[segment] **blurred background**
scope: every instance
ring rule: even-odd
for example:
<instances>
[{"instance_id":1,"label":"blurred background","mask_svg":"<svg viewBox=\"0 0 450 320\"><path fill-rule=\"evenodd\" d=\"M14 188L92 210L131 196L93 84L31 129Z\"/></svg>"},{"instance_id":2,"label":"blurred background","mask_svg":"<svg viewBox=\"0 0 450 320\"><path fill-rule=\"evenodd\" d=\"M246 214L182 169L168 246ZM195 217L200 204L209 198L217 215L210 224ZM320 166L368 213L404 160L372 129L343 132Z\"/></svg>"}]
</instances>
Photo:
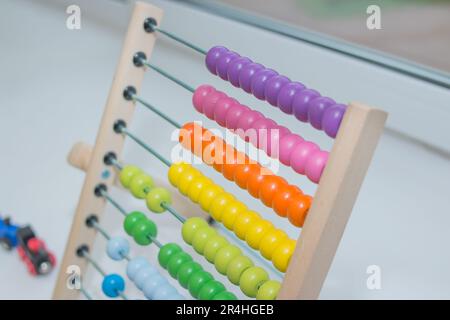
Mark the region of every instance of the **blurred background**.
<instances>
[{"instance_id":1,"label":"blurred background","mask_svg":"<svg viewBox=\"0 0 450 320\"><path fill-rule=\"evenodd\" d=\"M324 299L450 299L450 258L448 254L450 217L450 91L449 68L450 38L449 1L253 1L150 0L164 9L163 27L207 49L215 45L224 45L320 92L342 103L360 101L390 112L387 124L320 296ZM61 261L85 174L67 165L66 157L73 144L81 140L93 145L112 81L134 1L111 0L4 0L0 2L0 89L0 141L2 177L0 181L0 212L19 224L30 224ZM328 150L334 142L323 134L211 75L204 66L204 58L164 37L159 37L151 61L194 86L204 83L211 84ZM0 251L0 299L50 299L58 269L46 277L31 277L15 252ZM189 92L149 70L143 84L142 96L181 123L198 119L211 129L218 126L194 111ZM163 155L169 156L174 143L169 138L174 128L141 107L137 107L131 128ZM300 232L207 166L199 166L205 173L293 237L297 237ZM138 165L154 175L159 184L167 185L165 167L127 139L123 155L126 162ZM179 224L163 214L154 218L160 228L161 241L180 241ZM105 242L100 236L92 253L106 270L124 275L124 264L110 261L105 254ZM283 165L278 173L313 195L316 186ZM112 234L123 234L120 215L108 205L103 223ZM366 25L368 3L381 7L381 30L368 30ZM81 8L81 30L70 30L66 27L67 7L74 4ZM380 266L382 287L377 291L367 288L367 268L373 265ZM142 201L135 200L121 190L113 190L115 196L125 208L146 210ZM87 286L96 298L105 299L100 289L101 280L91 268L86 276ZM144 254L153 259L156 253L155 247L134 248L131 255ZM186 199L177 196L175 206L181 211L195 210ZM128 284L127 293L134 298L142 297L132 284Z\"/></svg>"}]
</instances>

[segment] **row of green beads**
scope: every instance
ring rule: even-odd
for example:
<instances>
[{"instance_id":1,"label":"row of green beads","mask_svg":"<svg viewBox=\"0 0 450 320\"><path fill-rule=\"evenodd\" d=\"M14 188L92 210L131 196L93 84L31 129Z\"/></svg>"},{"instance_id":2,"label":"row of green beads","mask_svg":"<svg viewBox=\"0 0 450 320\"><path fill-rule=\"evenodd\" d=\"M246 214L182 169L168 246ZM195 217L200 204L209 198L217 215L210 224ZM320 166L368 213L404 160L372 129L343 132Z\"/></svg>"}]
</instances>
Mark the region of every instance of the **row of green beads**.
<instances>
[{"instance_id":1,"label":"row of green beads","mask_svg":"<svg viewBox=\"0 0 450 320\"><path fill-rule=\"evenodd\" d=\"M201 265L194 261L190 255L183 251L181 247L174 243L170 243L161 247L158 256L158 260L161 266L166 269L173 278L177 279L181 286L189 291L193 297L202 300L237 300L236 296L230 292L227 291L222 283L214 279L212 275L204 270Z\"/></svg>"},{"instance_id":2,"label":"row of green beads","mask_svg":"<svg viewBox=\"0 0 450 320\"><path fill-rule=\"evenodd\" d=\"M151 239L157 237L157 226L152 220L148 219L146 215L139 211L135 211L128 214L124 221L123 225L126 233L134 238L135 242L143 246L151 244Z\"/></svg>"},{"instance_id":3,"label":"row of green beads","mask_svg":"<svg viewBox=\"0 0 450 320\"><path fill-rule=\"evenodd\" d=\"M201 218L190 218L183 224L182 231L182 236L185 242L193 246L194 250L200 254L204 255L209 262L213 263L218 272L227 276L231 283L238 285L243 293L250 297L266 300L271 300L275 299L281 284L277 281L269 280L269 275L264 269L255 266L252 260L243 254L241 250L236 246L229 243L224 237L220 235Z\"/></svg>"}]
</instances>

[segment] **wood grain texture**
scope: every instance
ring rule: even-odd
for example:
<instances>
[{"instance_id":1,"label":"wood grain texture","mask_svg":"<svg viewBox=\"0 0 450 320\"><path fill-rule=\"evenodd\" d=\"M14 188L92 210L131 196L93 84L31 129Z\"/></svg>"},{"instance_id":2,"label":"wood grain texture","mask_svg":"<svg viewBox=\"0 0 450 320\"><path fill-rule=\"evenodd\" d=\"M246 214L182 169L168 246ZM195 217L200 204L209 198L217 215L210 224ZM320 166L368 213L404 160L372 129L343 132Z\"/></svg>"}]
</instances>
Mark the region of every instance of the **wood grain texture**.
<instances>
[{"instance_id":1,"label":"wood grain texture","mask_svg":"<svg viewBox=\"0 0 450 320\"><path fill-rule=\"evenodd\" d=\"M144 20L148 17L153 17L160 25L163 14L162 10L152 5L141 2L137 2L134 7L114 78L99 129L96 141L89 161L84 157L76 159L75 155L69 156L69 161L79 164L80 168L87 168L86 175L66 247L65 253L62 261L53 295L53 299L76 299L79 294L79 290L69 289L66 283L68 278L66 271L68 266L75 265L80 267L82 275L86 268L86 261L77 257L75 251L80 244L86 244L92 246L96 235L95 230L89 229L85 226L85 220L88 215L94 213L101 217L104 210L105 200L94 195L95 186L100 183L111 186L115 178L114 172L103 163L103 158L106 153L112 151L120 156L125 138L113 131L113 124L118 119L123 119L127 124L131 122L134 109L134 103L123 98L122 94L125 87L131 85L139 91L144 76L145 70L134 66L132 59L134 54L139 51L145 52L149 60L156 40L156 34L146 32L143 28ZM101 178L103 170L110 170L112 174L106 179ZM85 146L79 145L80 150L86 150Z\"/></svg>"}]
</instances>

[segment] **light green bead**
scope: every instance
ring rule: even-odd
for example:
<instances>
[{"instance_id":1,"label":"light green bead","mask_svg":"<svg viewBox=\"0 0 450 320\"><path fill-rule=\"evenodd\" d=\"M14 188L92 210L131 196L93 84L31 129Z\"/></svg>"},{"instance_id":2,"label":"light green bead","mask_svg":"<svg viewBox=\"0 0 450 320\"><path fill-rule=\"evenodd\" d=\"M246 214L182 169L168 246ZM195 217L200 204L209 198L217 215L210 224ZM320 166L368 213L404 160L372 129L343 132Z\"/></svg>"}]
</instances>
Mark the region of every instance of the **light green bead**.
<instances>
[{"instance_id":1,"label":"light green bead","mask_svg":"<svg viewBox=\"0 0 450 320\"><path fill-rule=\"evenodd\" d=\"M160 205L163 203L170 205L172 202L171 195L167 189L159 187L156 187L152 189L148 193L146 197L146 204L149 210L150 210L155 213L161 213L165 211L166 211L166 209Z\"/></svg>"},{"instance_id":2,"label":"light green bead","mask_svg":"<svg viewBox=\"0 0 450 320\"><path fill-rule=\"evenodd\" d=\"M267 272L263 269L259 267L251 267L244 271L244 272L241 276L239 285L242 292L249 297L255 298L259 289L265 282L269 280L269 276Z\"/></svg>"},{"instance_id":3,"label":"light green bead","mask_svg":"<svg viewBox=\"0 0 450 320\"><path fill-rule=\"evenodd\" d=\"M131 165L125 165L120 172L119 178L121 183L124 188L129 188L130 183L132 178L138 174L142 173L141 169L135 166Z\"/></svg>"},{"instance_id":4,"label":"light green bead","mask_svg":"<svg viewBox=\"0 0 450 320\"><path fill-rule=\"evenodd\" d=\"M223 236L217 235L213 237L211 237L211 238L206 244L204 248L203 254L207 260L211 263L213 263L218 250L228 245L229 245L229 243Z\"/></svg>"},{"instance_id":5,"label":"light green bead","mask_svg":"<svg viewBox=\"0 0 450 320\"><path fill-rule=\"evenodd\" d=\"M136 175L132 178L129 186L132 194L137 198L141 199L145 198L147 194L154 185L153 180L151 177L144 173L143 173Z\"/></svg>"},{"instance_id":6,"label":"light green bead","mask_svg":"<svg viewBox=\"0 0 450 320\"><path fill-rule=\"evenodd\" d=\"M197 217L193 217L188 219L183 223L182 230L182 236L185 242L190 245L195 234L198 230L209 225L207 223L204 219Z\"/></svg>"},{"instance_id":7,"label":"light green bead","mask_svg":"<svg viewBox=\"0 0 450 320\"><path fill-rule=\"evenodd\" d=\"M200 254L203 254L206 243L213 237L217 234L216 230L215 230L209 226L205 226L197 231L194 236L192 240L192 245L195 251Z\"/></svg>"},{"instance_id":8,"label":"light green bead","mask_svg":"<svg viewBox=\"0 0 450 320\"><path fill-rule=\"evenodd\" d=\"M215 257L214 262L215 267L220 274L226 275L228 266L231 261L236 257L242 254L242 252L237 246L233 245L230 244L218 250Z\"/></svg>"},{"instance_id":9,"label":"light green bead","mask_svg":"<svg viewBox=\"0 0 450 320\"><path fill-rule=\"evenodd\" d=\"M281 286L280 282L274 280L270 280L261 285L257 293L256 298L258 300L275 300L281 287Z\"/></svg>"},{"instance_id":10,"label":"light green bead","mask_svg":"<svg viewBox=\"0 0 450 320\"><path fill-rule=\"evenodd\" d=\"M231 282L236 285L239 285L240 279L244 271L253 266L254 266L254 264L251 259L246 256L240 255L231 260L228 266L226 275L230 281Z\"/></svg>"}]
</instances>

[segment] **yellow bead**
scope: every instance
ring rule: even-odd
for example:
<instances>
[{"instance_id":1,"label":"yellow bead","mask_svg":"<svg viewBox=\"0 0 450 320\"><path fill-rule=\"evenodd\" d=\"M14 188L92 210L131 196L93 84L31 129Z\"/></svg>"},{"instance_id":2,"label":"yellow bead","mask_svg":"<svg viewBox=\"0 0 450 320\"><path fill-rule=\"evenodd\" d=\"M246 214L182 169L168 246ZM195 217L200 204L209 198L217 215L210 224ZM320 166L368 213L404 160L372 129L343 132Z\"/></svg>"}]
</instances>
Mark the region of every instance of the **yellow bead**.
<instances>
[{"instance_id":1,"label":"yellow bead","mask_svg":"<svg viewBox=\"0 0 450 320\"><path fill-rule=\"evenodd\" d=\"M241 202L236 200L227 205L223 211L221 218L223 225L230 230L233 230L233 226L238 216L247 211L247 207Z\"/></svg>"},{"instance_id":2,"label":"yellow bead","mask_svg":"<svg viewBox=\"0 0 450 320\"><path fill-rule=\"evenodd\" d=\"M215 184L213 184L204 188L200 194L198 202L200 204L201 208L207 212L209 212L209 210L211 206L212 201L218 196L223 193L224 193L224 190L219 186Z\"/></svg>"},{"instance_id":3,"label":"yellow bead","mask_svg":"<svg viewBox=\"0 0 450 320\"><path fill-rule=\"evenodd\" d=\"M284 231L274 228L263 236L260 242L259 249L263 257L264 257L269 260L271 260L273 251L277 248L276 247L288 238L287 234Z\"/></svg>"},{"instance_id":4,"label":"yellow bead","mask_svg":"<svg viewBox=\"0 0 450 320\"><path fill-rule=\"evenodd\" d=\"M190 165L184 162L176 162L178 163L173 163L170 167L168 171L168 178L171 184L175 187L177 188L180 175L191 167Z\"/></svg>"},{"instance_id":5,"label":"yellow bead","mask_svg":"<svg viewBox=\"0 0 450 320\"><path fill-rule=\"evenodd\" d=\"M199 176L191 182L187 192L188 197L194 202L197 203L201 192L208 186L212 184L211 180L203 176Z\"/></svg>"},{"instance_id":6,"label":"yellow bead","mask_svg":"<svg viewBox=\"0 0 450 320\"><path fill-rule=\"evenodd\" d=\"M268 221L264 219L261 218L250 225L248 229L247 229L245 241L246 241L248 245L254 249L258 250L259 248L260 242L263 236L268 232L274 228L272 224Z\"/></svg>"},{"instance_id":7,"label":"yellow bead","mask_svg":"<svg viewBox=\"0 0 450 320\"><path fill-rule=\"evenodd\" d=\"M291 256L292 256L296 246L296 241L295 241L291 239L285 239L281 244L277 246L273 252L272 257L272 262L273 264L279 271L284 272L287 270Z\"/></svg>"},{"instance_id":8,"label":"yellow bead","mask_svg":"<svg viewBox=\"0 0 450 320\"><path fill-rule=\"evenodd\" d=\"M230 194L225 192L215 198L211 204L211 206L209 210L209 212L211 215L215 220L220 222L221 220L222 215L223 211L227 205L236 200L235 199L231 194Z\"/></svg>"},{"instance_id":9,"label":"yellow bead","mask_svg":"<svg viewBox=\"0 0 450 320\"><path fill-rule=\"evenodd\" d=\"M181 174L178 180L178 188L180 192L184 195L187 195L187 192L191 184L199 175L198 171L195 169L191 167Z\"/></svg>"},{"instance_id":10,"label":"yellow bead","mask_svg":"<svg viewBox=\"0 0 450 320\"><path fill-rule=\"evenodd\" d=\"M131 165L125 165L120 172L119 178L121 183L124 188L129 188L130 183L132 178L137 175L142 173L141 169L135 166Z\"/></svg>"},{"instance_id":11,"label":"yellow bead","mask_svg":"<svg viewBox=\"0 0 450 320\"><path fill-rule=\"evenodd\" d=\"M241 240L245 240L246 234L249 227L252 224L258 220L261 219L258 213L248 210L238 216L235 221L233 226L233 230L237 237L241 239Z\"/></svg>"}]
</instances>

